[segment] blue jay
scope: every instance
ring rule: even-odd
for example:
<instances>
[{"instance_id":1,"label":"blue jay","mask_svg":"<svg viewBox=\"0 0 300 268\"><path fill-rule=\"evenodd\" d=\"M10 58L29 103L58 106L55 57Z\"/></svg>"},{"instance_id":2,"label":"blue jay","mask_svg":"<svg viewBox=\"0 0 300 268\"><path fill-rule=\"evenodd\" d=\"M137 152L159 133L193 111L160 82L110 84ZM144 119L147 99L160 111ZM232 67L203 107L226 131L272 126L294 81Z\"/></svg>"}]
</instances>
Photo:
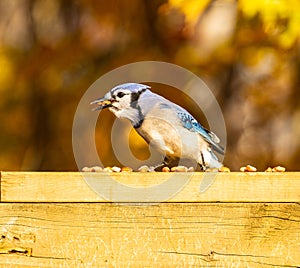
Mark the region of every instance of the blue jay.
<instances>
[{"instance_id":1,"label":"blue jay","mask_svg":"<svg viewBox=\"0 0 300 268\"><path fill-rule=\"evenodd\" d=\"M188 111L178 105L151 91L149 86L143 84L131 83L125 83L112 88L105 96L90 103L98 106L92 110L99 110L107 108L119 118L125 118L129 120L135 129L145 140L148 144L151 143L160 152L166 155L166 160L175 159L190 159L197 162L204 170L207 168L218 168L222 166L215 155L212 151L212 148L219 153L224 154L224 149L219 145L220 139L212 132L202 127Z\"/></svg>"}]
</instances>

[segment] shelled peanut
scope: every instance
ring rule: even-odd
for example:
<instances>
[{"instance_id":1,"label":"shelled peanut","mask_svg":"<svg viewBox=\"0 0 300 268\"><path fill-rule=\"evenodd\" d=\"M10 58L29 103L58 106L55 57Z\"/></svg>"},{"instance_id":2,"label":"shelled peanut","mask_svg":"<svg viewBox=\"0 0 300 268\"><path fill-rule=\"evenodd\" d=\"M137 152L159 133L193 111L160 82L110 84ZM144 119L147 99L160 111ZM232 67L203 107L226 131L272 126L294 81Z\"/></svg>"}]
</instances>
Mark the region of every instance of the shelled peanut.
<instances>
[{"instance_id":1,"label":"shelled peanut","mask_svg":"<svg viewBox=\"0 0 300 268\"><path fill-rule=\"evenodd\" d=\"M241 167L240 170L242 172L256 172L257 170L254 166L248 165Z\"/></svg>"},{"instance_id":2,"label":"shelled peanut","mask_svg":"<svg viewBox=\"0 0 300 268\"><path fill-rule=\"evenodd\" d=\"M286 170L286 168L281 166L277 166L272 168L270 167L269 167L264 171L267 172L285 172Z\"/></svg>"}]
</instances>

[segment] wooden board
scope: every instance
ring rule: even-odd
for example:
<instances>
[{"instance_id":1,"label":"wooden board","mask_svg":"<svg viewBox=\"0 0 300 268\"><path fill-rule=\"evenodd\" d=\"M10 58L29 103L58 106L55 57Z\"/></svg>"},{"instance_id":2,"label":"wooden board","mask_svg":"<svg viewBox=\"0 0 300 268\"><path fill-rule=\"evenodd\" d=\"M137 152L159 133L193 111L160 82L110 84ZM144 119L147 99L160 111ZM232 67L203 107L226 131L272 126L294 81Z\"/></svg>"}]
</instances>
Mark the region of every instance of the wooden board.
<instances>
[{"instance_id":1,"label":"wooden board","mask_svg":"<svg viewBox=\"0 0 300 268\"><path fill-rule=\"evenodd\" d=\"M199 191L204 180L203 173L182 173L170 179L170 174L160 173L114 173L109 177L123 185L139 190L156 185L164 186L159 190L166 191L173 185L163 183L169 180L173 183L183 183L184 187L164 202L155 204L147 201L139 203L130 203L134 198L128 199L128 203L114 203L96 194L87 184L79 172L1 172L0 188L1 192L0 211L0 267L300 267L300 174L296 172L280 173L218 173L206 191ZM93 174L101 187L105 186L106 174ZM112 198L122 194L120 188L110 189Z\"/></svg>"},{"instance_id":2,"label":"wooden board","mask_svg":"<svg viewBox=\"0 0 300 268\"><path fill-rule=\"evenodd\" d=\"M248 173L233 172L229 173L217 173L210 186L205 192L199 191L201 183L206 180L203 173L180 173L179 177L173 178L173 174L167 173L113 173L109 174L111 179L119 182L123 185L128 186L128 189L148 187L155 185L160 185L164 182L169 180L168 186L161 186L159 190L163 193L170 190L170 186L180 183L184 186L180 191L175 191L173 195L166 195L166 202L298 202L300 199L300 173L296 172L276 173L266 173L262 172ZM118 199L122 194L120 188L112 189L108 189L112 196L104 197L95 193L87 184L82 176L80 172L1 172L1 201L6 202L92 202L123 201ZM108 175L101 173L94 173L92 174L99 183L100 188L105 186L105 179ZM125 200L127 201L138 202L138 198L135 195ZM137 193L141 190L137 189Z\"/></svg>"},{"instance_id":3,"label":"wooden board","mask_svg":"<svg viewBox=\"0 0 300 268\"><path fill-rule=\"evenodd\" d=\"M300 205L296 203L167 203L155 205L119 205L107 203L33 203L0 203L0 267L300 267Z\"/></svg>"}]
</instances>

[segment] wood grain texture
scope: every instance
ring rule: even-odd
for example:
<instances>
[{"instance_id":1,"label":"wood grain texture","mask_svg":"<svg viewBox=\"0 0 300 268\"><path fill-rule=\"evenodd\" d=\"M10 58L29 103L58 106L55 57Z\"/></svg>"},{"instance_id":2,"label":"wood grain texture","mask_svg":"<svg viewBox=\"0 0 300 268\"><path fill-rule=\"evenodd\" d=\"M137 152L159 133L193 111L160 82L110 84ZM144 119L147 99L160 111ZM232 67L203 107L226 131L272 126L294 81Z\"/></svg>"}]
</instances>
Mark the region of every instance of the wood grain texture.
<instances>
[{"instance_id":1,"label":"wood grain texture","mask_svg":"<svg viewBox=\"0 0 300 268\"><path fill-rule=\"evenodd\" d=\"M182 173L174 180L174 184L179 183L185 185L182 190L165 200L167 202L298 202L300 199L300 172L273 173L265 173L261 172L249 173L234 172L228 173L217 173L212 183L208 189L202 193L198 190L203 180L203 173L196 173ZM1 201L6 202L105 202L113 200L107 199L96 194L86 183L81 173L77 172L1 172ZM173 184L173 174L167 173L110 173L110 178L132 188L143 187L149 187L155 185L159 185L168 180ZM100 186L105 185L105 179L108 175L101 173L93 173L92 175ZM118 201L119 189L109 189L114 201ZM162 186L159 190L163 192L169 190L169 186ZM137 201L134 198L128 201Z\"/></svg>"},{"instance_id":2,"label":"wood grain texture","mask_svg":"<svg viewBox=\"0 0 300 268\"><path fill-rule=\"evenodd\" d=\"M0 267L300 267L300 205L296 203L288 203L284 204L276 203L219 203L165 203L157 205L120 205L105 203L45 203L41 204L19 203L0 203Z\"/></svg>"},{"instance_id":3,"label":"wood grain texture","mask_svg":"<svg viewBox=\"0 0 300 268\"><path fill-rule=\"evenodd\" d=\"M300 267L300 173L218 173L211 186L202 193L198 189L204 180L203 173L182 173L175 179L175 183L187 182L184 188L164 202L159 204L141 203L112 203L99 196L88 186L79 172L1 172L0 233L0 267ZM124 185L138 189L155 185L160 185L169 180L170 174L160 173L112 173L110 177ZM106 178L105 174L93 174L101 187ZM110 188L112 196L117 196L122 193ZM169 190L162 187L162 191Z\"/></svg>"}]
</instances>

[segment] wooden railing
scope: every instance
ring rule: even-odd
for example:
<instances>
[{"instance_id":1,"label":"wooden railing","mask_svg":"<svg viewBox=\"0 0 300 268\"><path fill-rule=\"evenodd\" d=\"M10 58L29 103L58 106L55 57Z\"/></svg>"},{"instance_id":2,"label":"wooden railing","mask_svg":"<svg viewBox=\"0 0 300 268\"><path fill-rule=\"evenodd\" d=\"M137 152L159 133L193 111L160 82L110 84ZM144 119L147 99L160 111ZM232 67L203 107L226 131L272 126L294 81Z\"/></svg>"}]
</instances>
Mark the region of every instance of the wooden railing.
<instances>
[{"instance_id":1,"label":"wooden railing","mask_svg":"<svg viewBox=\"0 0 300 268\"><path fill-rule=\"evenodd\" d=\"M218 173L209 188L202 193L198 190L204 173L181 173L182 179L190 178L187 185L177 194L158 204L144 202L136 203L115 203L96 194L87 184L80 172L1 172L0 233L0 267L300 267L300 172L270 173L234 173ZM170 173L110 173L113 179L133 187L145 187L160 183L168 178ZM92 174L101 180L103 173Z\"/></svg>"}]
</instances>

